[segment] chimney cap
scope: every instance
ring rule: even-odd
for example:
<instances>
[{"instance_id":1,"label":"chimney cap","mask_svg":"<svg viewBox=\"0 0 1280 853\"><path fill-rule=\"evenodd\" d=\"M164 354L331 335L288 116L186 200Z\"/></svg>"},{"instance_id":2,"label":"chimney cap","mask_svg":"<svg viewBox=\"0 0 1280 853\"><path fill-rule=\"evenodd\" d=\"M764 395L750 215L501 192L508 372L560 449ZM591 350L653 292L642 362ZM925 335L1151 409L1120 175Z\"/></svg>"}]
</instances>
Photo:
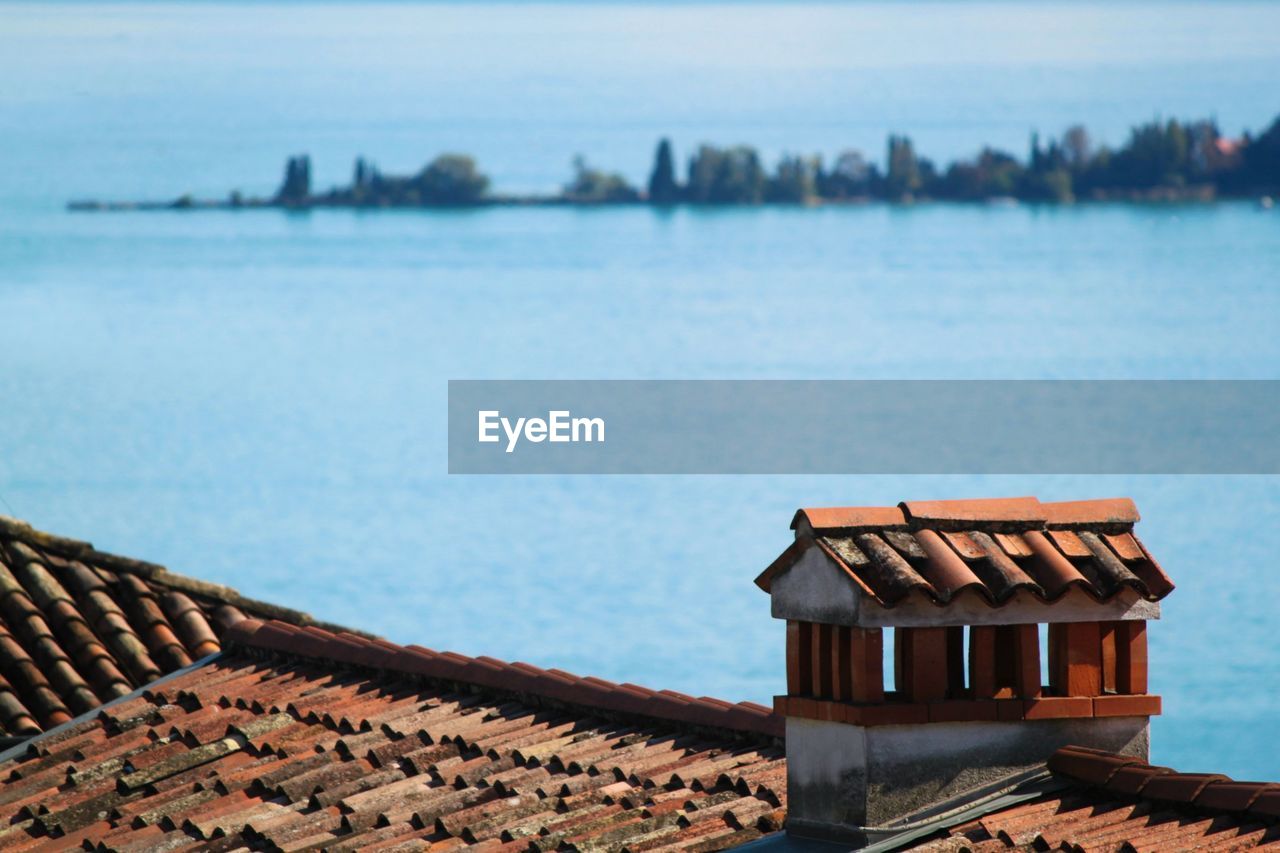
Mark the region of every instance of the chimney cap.
<instances>
[{"instance_id":1,"label":"chimney cap","mask_svg":"<svg viewBox=\"0 0 1280 853\"><path fill-rule=\"evenodd\" d=\"M1043 622L1125 618L1158 618L1158 603L1175 588L1172 582L1132 531L1140 516L1132 499L1122 498L1044 503L1033 497L964 500L906 501L897 506L801 508L792 521L796 541L755 580L758 586L775 596L774 616L790 619L819 605L826 610L822 621L855 625L1003 623L1011 620ZM826 573L822 583L792 583L788 596L816 598L793 612L780 600L774 584L794 571ZM1029 604L1036 619L1012 613L985 619L984 611L1025 609ZM832 607L867 611L832 615ZM897 608L905 610L897 618L883 612ZM1046 603L1064 605L1045 610Z\"/></svg>"}]
</instances>

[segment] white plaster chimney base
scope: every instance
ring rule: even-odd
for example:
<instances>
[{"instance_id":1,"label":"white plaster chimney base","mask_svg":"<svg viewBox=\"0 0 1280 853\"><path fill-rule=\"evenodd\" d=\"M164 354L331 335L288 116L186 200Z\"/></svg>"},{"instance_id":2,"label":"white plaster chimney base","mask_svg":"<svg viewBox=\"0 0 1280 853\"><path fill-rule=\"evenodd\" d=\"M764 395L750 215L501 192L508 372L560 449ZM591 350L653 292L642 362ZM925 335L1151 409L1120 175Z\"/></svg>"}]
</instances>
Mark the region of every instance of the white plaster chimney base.
<instances>
[{"instance_id":1,"label":"white plaster chimney base","mask_svg":"<svg viewBox=\"0 0 1280 853\"><path fill-rule=\"evenodd\" d=\"M802 836L858 841L863 827L877 826L1015 773L1039 766L1058 748L1071 744L1132 755L1146 762L1149 751L1149 717L1074 718L1011 722L967 722L868 727L790 717L786 721L788 788L787 832Z\"/></svg>"}]
</instances>

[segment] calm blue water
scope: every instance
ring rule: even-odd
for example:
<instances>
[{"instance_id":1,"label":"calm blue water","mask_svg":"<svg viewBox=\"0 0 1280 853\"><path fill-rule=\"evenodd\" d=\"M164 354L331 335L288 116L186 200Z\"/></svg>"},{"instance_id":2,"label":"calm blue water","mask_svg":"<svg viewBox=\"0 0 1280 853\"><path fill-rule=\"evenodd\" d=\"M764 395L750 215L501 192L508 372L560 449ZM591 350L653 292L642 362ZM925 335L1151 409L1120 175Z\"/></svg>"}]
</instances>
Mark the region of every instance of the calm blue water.
<instances>
[{"instance_id":1,"label":"calm blue water","mask_svg":"<svg viewBox=\"0 0 1280 853\"><path fill-rule=\"evenodd\" d=\"M444 473L447 378L1276 377L1280 370L1280 217L1250 206L1019 208L946 207L728 211L565 210L71 215L61 208L70 196L153 197L271 191L285 155L310 150L322 183L341 181L358 152L406 172L442 149L473 151L504 189L551 189L577 152L641 179L658 134L670 133L682 153L701 140L758 143L767 154L859 147L877 156L886 131L909 130L925 151L947 159L991 141L1020 151L1031 129L1053 132L1078 119L1114 143L1130 122L1156 115L1216 115L1227 132L1265 125L1280 109L1280 7L1260 4L589 5L188 4L0 6L0 400L0 512L403 641L517 659L702 694L763 700L782 688L782 634L751 580L786 544L797 505L1032 493L1047 499L1129 493L1145 512L1141 533L1180 585L1152 633L1153 683L1167 703L1154 731L1157 761L1249 777L1280 778L1273 732L1280 719L1280 654L1272 630L1280 597L1280 485L1274 478L1024 477L448 478Z\"/></svg>"}]
</instances>

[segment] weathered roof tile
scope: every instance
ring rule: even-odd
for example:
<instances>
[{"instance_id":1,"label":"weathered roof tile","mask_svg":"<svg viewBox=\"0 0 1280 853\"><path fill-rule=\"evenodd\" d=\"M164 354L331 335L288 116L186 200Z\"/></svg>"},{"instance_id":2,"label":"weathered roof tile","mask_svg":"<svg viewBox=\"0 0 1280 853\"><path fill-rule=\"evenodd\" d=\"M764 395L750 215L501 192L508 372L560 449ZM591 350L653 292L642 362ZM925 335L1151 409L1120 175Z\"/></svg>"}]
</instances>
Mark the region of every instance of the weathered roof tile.
<instances>
[{"instance_id":1,"label":"weathered roof tile","mask_svg":"<svg viewBox=\"0 0 1280 853\"><path fill-rule=\"evenodd\" d=\"M837 507L835 508L808 508L797 511L792 523L792 528L798 530L807 525L813 532L840 530L852 532L861 529L876 530L906 528L906 518L900 507Z\"/></svg>"},{"instance_id":2,"label":"weathered roof tile","mask_svg":"<svg viewBox=\"0 0 1280 853\"><path fill-rule=\"evenodd\" d=\"M872 599L889 608L912 596L945 606L964 590L974 591L998 608L1021 590L1050 603L1077 587L1101 602L1129 589L1150 602L1166 597L1174 586L1132 531L1139 514L1127 498L1043 504L1033 497L958 501L909 501L894 507L800 509L793 524L797 539L756 579L756 583L768 592L775 577L792 569L811 546L820 548Z\"/></svg>"},{"instance_id":3,"label":"weathered roof tile","mask_svg":"<svg viewBox=\"0 0 1280 853\"><path fill-rule=\"evenodd\" d=\"M124 845L140 838L156 849L189 845L348 849L401 843L528 850L567 844L590 850L673 843L688 849L719 849L785 805L784 759L776 741L782 721L760 706L696 698L490 659L431 652L277 623L242 620L223 637L229 646L220 657L45 739L34 739L0 785L0 820L19 841ZM415 672L424 653L437 667L430 675ZM653 798L673 789L682 792L673 806Z\"/></svg>"},{"instance_id":4,"label":"weathered roof tile","mask_svg":"<svg viewBox=\"0 0 1280 853\"><path fill-rule=\"evenodd\" d=\"M315 622L305 614L246 599L230 588L178 576L155 564L98 552L88 543L43 533L24 523L0 516L0 660L0 736L28 736L124 694L220 648L219 636L250 614L262 617L282 615L306 623Z\"/></svg>"},{"instance_id":5,"label":"weathered roof tile","mask_svg":"<svg viewBox=\"0 0 1280 853\"><path fill-rule=\"evenodd\" d=\"M1014 530L1021 526L1037 527L1043 524L1046 519L1042 504L1034 497L957 500L907 501L900 505L912 525L929 526L950 526L954 529L963 529L977 523L987 523L1006 530Z\"/></svg>"},{"instance_id":6,"label":"weathered roof tile","mask_svg":"<svg viewBox=\"0 0 1280 853\"><path fill-rule=\"evenodd\" d=\"M1280 801L1280 786L1237 782L1216 774L1187 774L1145 764L1137 758L1080 747L1066 747L1053 754L1047 765L1067 786L1024 803L1003 808L947 830L946 836L912 844L909 849L924 851L1035 849L1142 851L1187 850L1243 850L1280 842L1280 824L1255 810L1263 797L1274 796Z\"/></svg>"},{"instance_id":7,"label":"weathered roof tile","mask_svg":"<svg viewBox=\"0 0 1280 853\"><path fill-rule=\"evenodd\" d=\"M1141 519L1135 503L1130 498L1115 498L1074 501L1041 503L1048 526L1052 529L1069 529L1078 527L1088 529L1106 528L1114 526L1124 528L1130 527Z\"/></svg>"}]
</instances>

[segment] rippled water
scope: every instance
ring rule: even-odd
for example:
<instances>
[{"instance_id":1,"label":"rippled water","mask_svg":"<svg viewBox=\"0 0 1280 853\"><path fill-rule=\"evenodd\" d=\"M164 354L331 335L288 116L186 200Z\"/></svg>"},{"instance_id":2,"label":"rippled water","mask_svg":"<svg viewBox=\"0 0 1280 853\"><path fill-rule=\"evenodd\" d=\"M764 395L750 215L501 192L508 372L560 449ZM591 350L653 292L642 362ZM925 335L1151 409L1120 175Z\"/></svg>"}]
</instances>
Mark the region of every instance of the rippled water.
<instances>
[{"instance_id":1,"label":"rippled water","mask_svg":"<svg viewBox=\"0 0 1280 853\"><path fill-rule=\"evenodd\" d=\"M1216 113L1226 132L1264 125L1280 108L1280 8L1262 4L990 4L420 6L415 4L0 5L0 321L0 507L43 526L404 641L536 662L702 694L762 700L782 688L782 634L750 580L785 546L797 505L1023 493L1049 498L1131 494L1144 511L1143 537L1180 585L1152 633L1153 683L1167 704L1155 728L1156 761L1274 779L1280 653L1274 640L1280 487L1274 478L960 477L449 478L444 474L445 380L472 377L1269 377L1280 367L1280 218L1244 203L1200 207L1082 206L1066 209L950 207L689 211L561 210L73 215L61 208L70 196L158 197L272 189L285 154L310 150L323 183L341 180L357 152L407 171L444 148L475 152L501 187L547 189L562 179L576 151L641 179L657 135L669 132L682 153L700 140L757 142L767 153L859 146L876 155L887 130L909 130L926 151L950 158L989 140L1020 151L1032 127L1051 132L1078 118L1116 142L1132 119Z\"/></svg>"}]
</instances>

